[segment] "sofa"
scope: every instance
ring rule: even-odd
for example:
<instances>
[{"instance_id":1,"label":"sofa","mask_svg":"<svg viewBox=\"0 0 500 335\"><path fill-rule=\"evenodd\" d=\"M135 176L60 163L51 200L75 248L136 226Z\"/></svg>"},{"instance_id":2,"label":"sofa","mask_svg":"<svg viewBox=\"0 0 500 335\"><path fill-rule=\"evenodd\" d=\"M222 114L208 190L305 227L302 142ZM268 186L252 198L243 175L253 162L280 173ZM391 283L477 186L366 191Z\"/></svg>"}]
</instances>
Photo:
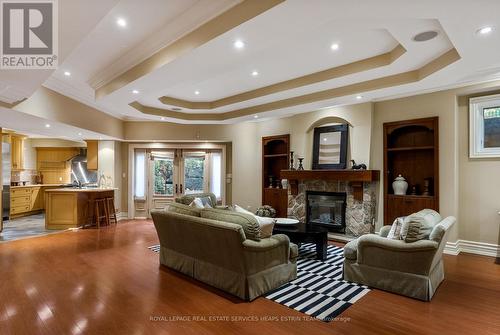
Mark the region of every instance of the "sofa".
<instances>
[{"instance_id":1,"label":"sofa","mask_svg":"<svg viewBox=\"0 0 500 335\"><path fill-rule=\"evenodd\" d=\"M441 218L437 212L431 211L437 214L433 216L436 221L428 238L409 243L403 240L389 239L387 237L391 229L391 225L382 227L378 235L374 234L364 235L346 244L344 251L343 275L345 280L396 293L421 300L430 301L439 285L444 279L444 270L442 256L450 229L457 220L453 217Z\"/></svg>"},{"instance_id":2,"label":"sofa","mask_svg":"<svg viewBox=\"0 0 500 335\"><path fill-rule=\"evenodd\" d=\"M245 230L250 233L241 223L250 222L256 219L251 216L221 209L199 209L177 202L171 204L164 210L152 211L152 217L160 242L160 263L170 268L236 296L244 300L252 300L296 278L297 274L296 259L298 255L298 249L296 245L290 242L286 235L273 235L268 238L247 238Z\"/></svg>"}]
</instances>

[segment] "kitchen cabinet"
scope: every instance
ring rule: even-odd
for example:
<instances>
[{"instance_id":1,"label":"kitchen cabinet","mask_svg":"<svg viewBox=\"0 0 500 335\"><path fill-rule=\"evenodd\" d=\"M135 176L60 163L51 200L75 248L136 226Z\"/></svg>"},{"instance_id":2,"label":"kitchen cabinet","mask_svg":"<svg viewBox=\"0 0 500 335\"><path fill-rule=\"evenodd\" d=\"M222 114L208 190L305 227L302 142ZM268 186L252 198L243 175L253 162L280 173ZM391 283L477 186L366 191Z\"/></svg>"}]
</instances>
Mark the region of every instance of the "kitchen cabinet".
<instances>
[{"instance_id":1,"label":"kitchen cabinet","mask_svg":"<svg viewBox=\"0 0 500 335\"><path fill-rule=\"evenodd\" d=\"M87 169L90 170L98 170L98 141L96 140L88 140L86 141L87 145Z\"/></svg>"},{"instance_id":2,"label":"kitchen cabinet","mask_svg":"<svg viewBox=\"0 0 500 335\"><path fill-rule=\"evenodd\" d=\"M60 187L60 185L35 185L31 186L26 186L12 187L10 193L10 203L11 207L10 212L11 217L17 217L35 214L36 213L45 210L45 198L46 196L45 191L51 189Z\"/></svg>"},{"instance_id":3,"label":"kitchen cabinet","mask_svg":"<svg viewBox=\"0 0 500 335\"><path fill-rule=\"evenodd\" d=\"M24 137L22 136L12 134L11 136L10 134L11 148L11 164L12 170L21 170L24 168L23 161L23 145Z\"/></svg>"}]
</instances>

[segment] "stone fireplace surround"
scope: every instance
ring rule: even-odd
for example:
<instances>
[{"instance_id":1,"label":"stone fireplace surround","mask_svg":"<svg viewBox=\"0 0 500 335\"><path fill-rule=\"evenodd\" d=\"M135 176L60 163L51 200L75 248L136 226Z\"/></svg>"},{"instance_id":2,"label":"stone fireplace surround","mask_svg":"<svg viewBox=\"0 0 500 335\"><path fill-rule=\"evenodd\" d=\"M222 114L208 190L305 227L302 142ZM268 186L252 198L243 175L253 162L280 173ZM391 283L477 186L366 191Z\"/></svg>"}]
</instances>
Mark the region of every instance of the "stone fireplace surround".
<instances>
[{"instance_id":1,"label":"stone fireplace surround","mask_svg":"<svg viewBox=\"0 0 500 335\"><path fill-rule=\"evenodd\" d=\"M306 191L339 192L344 192L347 194L346 219L346 235L356 237L368 233L374 233L374 228L376 205L376 198L375 193L377 181L363 182L362 200L357 200L354 195L353 188L348 181L332 180L309 179L299 181L298 186L298 191L295 196L291 191L288 196L288 216L296 217L302 221L306 219Z\"/></svg>"}]
</instances>

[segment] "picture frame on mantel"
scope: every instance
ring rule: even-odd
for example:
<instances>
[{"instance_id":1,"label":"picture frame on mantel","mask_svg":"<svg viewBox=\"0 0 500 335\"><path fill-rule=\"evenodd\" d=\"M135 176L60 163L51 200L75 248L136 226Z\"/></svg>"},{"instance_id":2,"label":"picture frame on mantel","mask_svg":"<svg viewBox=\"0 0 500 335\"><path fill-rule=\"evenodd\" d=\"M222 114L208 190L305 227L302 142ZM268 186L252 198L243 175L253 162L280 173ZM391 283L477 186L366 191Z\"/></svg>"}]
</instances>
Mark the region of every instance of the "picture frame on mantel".
<instances>
[{"instance_id":1,"label":"picture frame on mantel","mask_svg":"<svg viewBox=\"0 0 500 335\"><path fill-rule=\"evenodd\" d=\"M312 166L313 170L328 169L346 169L348 137L348 124L327 126L314 128L313 147L313 159Z\"/></svg>"}]
</instances>

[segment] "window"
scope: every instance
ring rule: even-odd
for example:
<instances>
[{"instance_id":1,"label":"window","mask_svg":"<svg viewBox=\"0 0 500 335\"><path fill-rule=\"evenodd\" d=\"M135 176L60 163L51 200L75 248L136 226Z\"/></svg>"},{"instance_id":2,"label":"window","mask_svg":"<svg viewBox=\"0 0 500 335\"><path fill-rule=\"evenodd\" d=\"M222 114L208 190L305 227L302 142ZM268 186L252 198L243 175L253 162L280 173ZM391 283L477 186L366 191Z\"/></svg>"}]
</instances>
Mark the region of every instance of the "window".
<instances>
[{"instance_id":1,"label":"window","mask_svg":"<svg viewBox=\"0 0 500 335\"><path fill-rule=\"evenodd\" d=\"M210 192L214 193L217 199L220 200L222 196L221 192L222 188L222 157L221 152L211 152L210 155Z\"/></svg>"},{"instance_id":2,"label":"window","mask_svg":"<svg viewBox=\"0 0 500 335\"><path fill-rule=\"evenodd\" d=\"M500 157L500 95L494 95L475 98L471 98L470 101L469 113L470 121L469 156L472 158L485 158Z\"/></svg>"},{"instance_id":3,"label":"window","mask_svg":"<svg viewBox=\"0 0 500 335\"><path fill-rule=\"evenodd\" d=\"M134 194L136 198L145 198L145 150L137 150L135 153L135 186L134 188L135 192Z\"/></svg>"}]
</instances>

